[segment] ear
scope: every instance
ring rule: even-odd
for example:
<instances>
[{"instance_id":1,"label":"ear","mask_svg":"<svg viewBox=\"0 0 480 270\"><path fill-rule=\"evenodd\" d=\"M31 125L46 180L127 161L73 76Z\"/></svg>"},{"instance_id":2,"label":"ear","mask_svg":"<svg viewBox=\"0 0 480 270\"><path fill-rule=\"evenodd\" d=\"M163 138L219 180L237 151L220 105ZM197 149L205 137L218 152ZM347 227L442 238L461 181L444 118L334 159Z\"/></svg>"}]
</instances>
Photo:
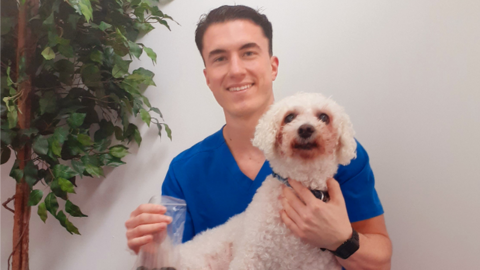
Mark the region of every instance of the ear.
<instances>
[{"instance_id":1,"label":"ear","mask_svg":"<svg viewBox=\"0 0 480 270\"><path fill-rule=\"evenodd\" d=\"M356 158L356 152L357 144L354 138L354 132L353 127L349 118L344 112L340 120L338 128L339 132L339 137L337 147L337 162L342 165L348 165L352 159Z\"/></svg>"},{"instance_id":2,"label":"ear","mask_svg":"<svg viewBox=\"0 0 480 270\"><path fill-rule=\"evenodd\" d=\"M210 81L207 75L207 72L206 67L203 71L204 76L206 80L206 83L209 87Z\"/></svg>"},{"instance_id":3,"label":"ear","mask_svg":"<svg viewBox=\"0 0 480 270\"><path fill-rule=\"evenodd\" d=\"M275 140L278 129L278 126L276 122L275 116L275 112L277 109L275 105L272 105L268 111L260 118L255 130L254 138L252 140L252 145L260 149L268 160L271 156L272 157Z\"/></svg>"},{"instance_id":4,"label":"ear","mask_svg":"<svg viewBox=\"0 0 480 270\"><path fill-rule=\"evenodd\" d=\"M276 81L275 80L278 74L278 70L279 62L278 57L274 56L272 56L271 59L272 76L272 81Z\"/></svg>"}]
</instances>

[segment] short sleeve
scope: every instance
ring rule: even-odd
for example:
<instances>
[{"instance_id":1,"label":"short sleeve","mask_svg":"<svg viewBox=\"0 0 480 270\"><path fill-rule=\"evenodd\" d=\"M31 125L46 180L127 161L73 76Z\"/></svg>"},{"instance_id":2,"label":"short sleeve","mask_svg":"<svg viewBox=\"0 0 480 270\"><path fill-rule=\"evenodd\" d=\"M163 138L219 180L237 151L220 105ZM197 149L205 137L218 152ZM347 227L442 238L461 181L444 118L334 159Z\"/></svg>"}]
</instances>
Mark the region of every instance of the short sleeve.
<instances>
[{"instance_id":1,"label":"short sleeve","mask_svg":"<svg viewBox=\"0 0 480 270\"><path fill-rule=\"evenodd\" d=\"M367 153L361 144L357 140L357 157L351 161L349 165L339 167L335 179L339 182L345 201L350 222L354 222L369 219L380 215L384 213L381 203L375 188L375 182L374 175L369 163L369 158Z\"/></svg>"},{"instance_id":2,"label":"short sleeve","mask_svg":"<svg viewBox=\"0 0 480 270\"><path fill-rule=\"evenodd\" d=\"M174 170L171 163L168 171L162 186L162 195L170 196L181 199L186 201L184 194L178 181L175 176ZM190 212L188 202L187 203L187 208L186 219L184 227L183 239L182 242L185 242L190 240L194 237L195 233L193 223L192 216Z\"/></svg>"}]
</instances>

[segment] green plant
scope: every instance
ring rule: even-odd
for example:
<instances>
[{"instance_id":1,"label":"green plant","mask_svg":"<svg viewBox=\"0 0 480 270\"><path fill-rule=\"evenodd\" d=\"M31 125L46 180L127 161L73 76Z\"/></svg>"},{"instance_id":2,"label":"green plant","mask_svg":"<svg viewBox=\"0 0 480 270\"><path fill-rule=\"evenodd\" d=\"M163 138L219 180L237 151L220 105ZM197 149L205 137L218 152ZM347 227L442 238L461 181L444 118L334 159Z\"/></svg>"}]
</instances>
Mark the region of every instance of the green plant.
<instances>
[{"instance_id":1,"label":"green plant","mask_svg":"<svg viewBox=\"0 0 480 270\"><path fill-rule=\"evenodd\" d=\"M28 228L31 206L37 206L37 214L44 222L51 214L70 234L81 234L71 221L71 217L85 217L79 207L69 200L68 193L75 193L77 177L103 176L103 166L116 167L126 163L121 159L129 153L125 144L134 141L140 146L142 138L136 125L130 122L131 115L140 117L148 126L153 123L171 139L171 130L164 122L159 109L152 106L142 92L150 85L154 85L152 72L141 67L129 73L129 64L144 52L155 64L157 56L154 51L143 44L136 42L140 36L154 29L153 23L158 23L170 29L167 20L174 20L159 9L156 0L30 0L2 0L1 40L2 44L1 69L1 164L7 162L13 151L17 157L9 175L17 181L16 195L3 204L8 209L7 203L15 199L14 220L13 269L28 269ZM65 201L64 211L59 209L58 198Z\"/></svg>"}]
</instances>

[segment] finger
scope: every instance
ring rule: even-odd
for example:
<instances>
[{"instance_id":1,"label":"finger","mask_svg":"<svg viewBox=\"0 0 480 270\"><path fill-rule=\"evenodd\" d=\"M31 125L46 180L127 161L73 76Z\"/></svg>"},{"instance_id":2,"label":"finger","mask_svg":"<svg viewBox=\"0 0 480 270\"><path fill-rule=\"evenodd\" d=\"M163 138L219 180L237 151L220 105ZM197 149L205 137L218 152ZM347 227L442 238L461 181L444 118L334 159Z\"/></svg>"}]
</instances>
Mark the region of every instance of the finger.
<instances>
[{"instance_id":1,"label":"finger","mask_svg":"<svg viewBox=\"0 0 480 270\"><path fill-rule=\"evenodd\" d=\"M300 216L295 209L293 209L285 198L281 200L281 203L284 211L287 215L295 224L298 224L303 221L302 220L300 217Z\"/></svg>"},{"instance_id":2,"label":"finger","mask_svg":"<svg viewBox=\"0 0 480 270\"><path fill-rule=\"evenodd\" d=\"M161 223L163 222L168 224L171 223L172 219L171 217L160 214L141 213L143 214L141 214L130 219L126 221L125 225L127 229L131 229L136 227L140 225L147 224Z\"/></svg>"},{"instance_id":3,"label":"finger","mask_svg":"<svg viewBox=\"0 0 480 270\"><path fill-rule=\"evenodd\" d=\"M136 227L132 229L127 230L127 234L126 232L127 239L132 239L145 236L146 235L150 235L161 231L165 229L167 225L166 223L155 223L157 224L153 224L141 225Z\"/></svg>"},{"instance_id":4,"label":"finger","mask_svg":"<svg viewBox=\"0 0 480 270\"><path fill-rule=\"evenodd\" d=\"M153 240L153 236L151 235L145 235L145 236L132 239L128 240L127 244L129 248L137 254L138 254L140 247L151 242Z\"/></svg>"},{"instance_id":5,"label":"finger","mask_svg":"<svg viewBox=\"0 0 480 270\"><path fill-rule=\"evenodd\" d=\"M151 204L143 204L138 207L131 213L130 217L134 217L139 215L143 213L148 213L165 214L166 210L166 208L165 207L161 205Z\"/></svg>"},{"instance_id":6,"label":"finger","mask_svg":"<svg viewBox=\"0 0 480 270\"><path fill-rule=\"evenodd\" d=\"M294 180L290 179L288 179L288 181L297 194L300 199L307 205L310 204L316 200L316 198L311 192L308 188L305 187L300 183Z\"/></svg>"},{"instance_id":7,"label":"finger","mask_svg":"<svg viewBox=\"0 0 480 270\"><path fill-rule=\"evenodd\" d=\"M286 214L284 210L283 209L280 213L281 218L284 223L292 232L296 236L301 238L302 235L300 230L299 228L290 217Z\"/></svg>"},{"instance_id":8,"label":"finger","mask_svg":"<svg viewBox=\"0 0 480 270\"><path fill-rule=\"evenodd\" d=\"M304 202L299 198L297 196L290 188L284 187L283 188L283 195L284 199L286 199L291 207L298 213L302 213L302 211L306 206Z\"/></svg>"},{"instance_id":9,"label":"finger","mask_svg":"<svg viewBox=\"0 0 480 270\"><path fill-rule=\"evenodd\" d=\"M339 183L333 178L328 178L327 181L328 192L330 197L330 201L335 202L340 202L344 203L344 199Z\"/></svg>"}]
</instances>

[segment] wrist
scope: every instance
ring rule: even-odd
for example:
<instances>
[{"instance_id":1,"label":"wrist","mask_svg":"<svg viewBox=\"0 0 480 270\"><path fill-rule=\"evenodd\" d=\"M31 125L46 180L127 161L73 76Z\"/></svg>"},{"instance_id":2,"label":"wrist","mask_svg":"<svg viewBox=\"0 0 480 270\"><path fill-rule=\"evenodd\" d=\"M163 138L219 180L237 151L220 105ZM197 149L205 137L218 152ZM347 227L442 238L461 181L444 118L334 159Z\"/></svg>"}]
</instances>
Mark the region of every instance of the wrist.
<instances>
[{"instance_id":1,"label":"wrist","mask_svg":"<svg viewBox=\"0 0 480 270\"><path fill-rule=\"evenodd\" d=\"M359 237L358 232L357 232L352 228L351 236L334 250L330 250L334 255L342 259L347 259L359 249Z\"/></svg>"}]
</instances>

